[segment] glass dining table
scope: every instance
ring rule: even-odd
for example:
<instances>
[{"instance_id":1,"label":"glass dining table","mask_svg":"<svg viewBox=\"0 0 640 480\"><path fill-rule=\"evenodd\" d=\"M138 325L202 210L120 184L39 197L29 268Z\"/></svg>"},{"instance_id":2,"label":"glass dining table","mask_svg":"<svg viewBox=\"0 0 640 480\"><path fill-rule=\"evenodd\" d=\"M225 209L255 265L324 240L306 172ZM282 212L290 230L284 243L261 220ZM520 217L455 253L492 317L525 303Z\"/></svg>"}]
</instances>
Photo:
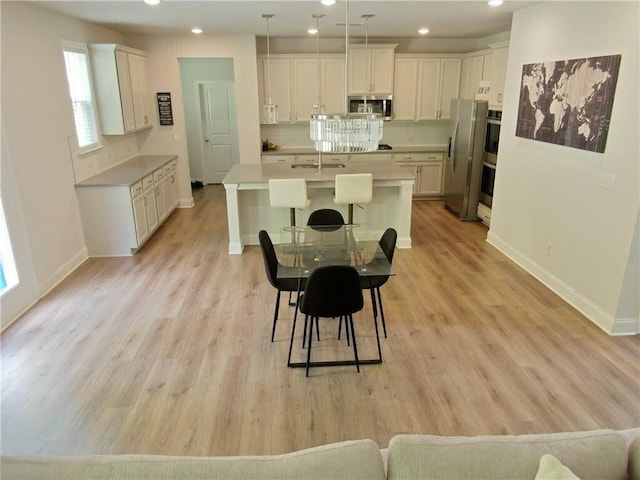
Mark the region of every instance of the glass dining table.
<instances>
[{"instance_id":1,"label":"glass dining table","mask_svg":"<svg viewBox=\"0 0 640 480\"><path fill-rule=\"evenodd\" d=\"M377 238L371 238L376 234L371 232L367 225L355 224L346 225L306 226L285 226L280 233L280 242L276 249L278 260L277 278L299 279L302 287L302 280L307 279L315 269L322 266L339 265L348 265L354 267L366 286L366 277L395 275L391 265L381 247ZM382 358L377 321L374 316L378 353L378 358L359 360L360 365L382 363ZM311 366L355 365L353 360L312 362ZM293 344L297 312L296 308L291 338L289 360ZM288 360L288 367L306 367L306 362L292 362Z\"/></svg>"},{"instance_id":2,"label":"glass dining table","mask_svg":"<svg viewBox=\"0 0 640 480\"><path fill-rule=\"evenodd\" d=\"M371 233L367 225L349 224L347 225L305 226L284 227L281 232L280 237L281 242L278 246L277 253L279 264L277 272L277 278L308 278L314 269L321 266L336 265L348 265L353 266L361 277L374 276L390 276L395 275L385 254L380 247L378 239L371 239Z\"/></svg>"}]
</instances>

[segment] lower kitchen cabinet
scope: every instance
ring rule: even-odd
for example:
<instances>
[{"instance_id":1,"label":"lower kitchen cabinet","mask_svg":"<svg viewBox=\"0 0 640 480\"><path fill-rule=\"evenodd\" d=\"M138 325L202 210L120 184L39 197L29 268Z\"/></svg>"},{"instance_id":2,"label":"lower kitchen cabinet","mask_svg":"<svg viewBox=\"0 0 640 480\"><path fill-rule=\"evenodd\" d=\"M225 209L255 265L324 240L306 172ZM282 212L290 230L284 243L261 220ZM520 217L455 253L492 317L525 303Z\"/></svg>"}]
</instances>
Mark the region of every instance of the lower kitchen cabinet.
<instances>
[{"instance_id":1,"label":"lower kitchen cabinet","mask_svg":"<svg viewBox=\"0 0 640 480\"><path fill-rule=\"evenodd\" d=\"M175 209L178 203L178 194L176 172L177 162L173 156L152 156L152 162L137 162L127 170L127 162L113 169L81 182L76 188L85 239L89 256L129 256L142 246Z\"/></svg>"},{"instance_id":2,"label":"lower kitchen cabinet","mask_svg":"<svg viewBox=\"0 0 640 480\"><path fill-rule=\"evenodd\" d=\"M412 171L415 176L415 181L413 191L413 196L423 196L438 197L443 194L443 182L444 154L441 152L430 152L426 153L394 154L394 161L401 167Z\"/></svg>"}]
</instances>

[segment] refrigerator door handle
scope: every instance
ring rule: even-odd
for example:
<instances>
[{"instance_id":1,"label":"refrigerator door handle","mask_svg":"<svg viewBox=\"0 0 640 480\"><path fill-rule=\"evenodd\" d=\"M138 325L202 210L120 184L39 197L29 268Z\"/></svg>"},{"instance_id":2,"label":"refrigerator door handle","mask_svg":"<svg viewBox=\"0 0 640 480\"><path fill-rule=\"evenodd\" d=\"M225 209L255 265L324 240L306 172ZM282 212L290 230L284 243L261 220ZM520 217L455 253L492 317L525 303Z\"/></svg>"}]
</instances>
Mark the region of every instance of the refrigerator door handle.
<instances>
[{"instance_id":1,"label":"refrigerator door handle","mask_svg":"<svg viewBox=\"0 0 640 480\"><path fill-rule=\"evenodd\" d=\"M449 149L449 156L451 160L450 163L452 171L452 173L455 173L455 148L457 132L459 123L456 121L454 128L452 137L450 138Z\"/></svg>"}]
</instances>

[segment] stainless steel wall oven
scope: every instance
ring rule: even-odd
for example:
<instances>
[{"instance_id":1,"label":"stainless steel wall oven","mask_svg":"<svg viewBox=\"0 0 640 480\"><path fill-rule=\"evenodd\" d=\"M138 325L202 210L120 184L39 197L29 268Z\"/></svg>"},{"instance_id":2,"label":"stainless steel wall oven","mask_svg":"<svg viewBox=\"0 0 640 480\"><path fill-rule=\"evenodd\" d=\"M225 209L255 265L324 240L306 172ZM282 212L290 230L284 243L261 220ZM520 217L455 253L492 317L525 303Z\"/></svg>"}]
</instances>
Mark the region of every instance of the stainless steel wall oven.
<instances>
[{"instance_id":1,"label":"stainless steel wall oven","mask_svg":"<svg viewBox=\"0 0 640 480\"><path fill-rule=\"evenodd\" d=\"M492 206L493 195L495 176L497 164L497 158L499 141L501 124L501 118L502 112L498 110L489 110L487 114L487 118L485 138L485 146L484 150L485 154L483 165L480 198L480 202L489 207Z\"/></svg>"}]
</instances>

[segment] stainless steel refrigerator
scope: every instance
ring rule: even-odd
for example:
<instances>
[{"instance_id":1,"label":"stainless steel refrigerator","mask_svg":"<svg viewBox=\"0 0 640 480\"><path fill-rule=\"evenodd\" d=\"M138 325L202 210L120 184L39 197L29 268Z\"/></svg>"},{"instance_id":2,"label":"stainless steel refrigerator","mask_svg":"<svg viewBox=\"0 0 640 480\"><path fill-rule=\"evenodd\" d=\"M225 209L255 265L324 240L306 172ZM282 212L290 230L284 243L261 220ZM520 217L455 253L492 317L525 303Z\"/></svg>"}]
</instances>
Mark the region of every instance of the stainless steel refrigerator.
<instances>
[{"instance_id":1,"label":"stainless steel refrigerator","mask_svg":"<svg viewBox=\"0 0 640 480\"><path fill-rule=\"evenodd\" d=\"M449 144L445 162L444 195L445 207L459 216L462 221L481 221L477 214L481 185L482 168L484 157L484 144L488 102L462 99L452 99L451 104L451 115L449 131Z\"/></svg>"}]
</instances>

